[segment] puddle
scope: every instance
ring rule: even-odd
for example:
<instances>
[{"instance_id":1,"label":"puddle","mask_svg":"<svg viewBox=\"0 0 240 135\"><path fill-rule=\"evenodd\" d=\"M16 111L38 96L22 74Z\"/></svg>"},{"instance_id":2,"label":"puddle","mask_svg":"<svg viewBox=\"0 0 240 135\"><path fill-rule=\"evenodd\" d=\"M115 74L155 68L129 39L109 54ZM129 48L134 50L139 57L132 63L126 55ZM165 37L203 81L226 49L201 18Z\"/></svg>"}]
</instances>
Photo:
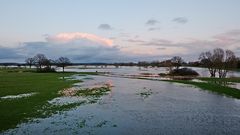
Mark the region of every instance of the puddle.
<instances>
[{"instance_id":1,"label":"puddle","mask_svg":"<svg viewBox=\"0 0 240 135\"><path fill-rule=\"evenodd\" d=\"M198 79L193 79L190 81L194 82L203 83L207 83L207 81L205 81Z\"/></svg>"},{"instance_id":2,"label":"puddle","mask_svg":"<svg viewBox=\"0 0 240 135\"><path fill-rule=\"evenodd\" d=\"M32 96L38 93L34 92L31 92L33 93L28 93L16 95L10 95L2 97L0 97L0 99L16 99L28 97Z\"/></svg>"}]
</instances>

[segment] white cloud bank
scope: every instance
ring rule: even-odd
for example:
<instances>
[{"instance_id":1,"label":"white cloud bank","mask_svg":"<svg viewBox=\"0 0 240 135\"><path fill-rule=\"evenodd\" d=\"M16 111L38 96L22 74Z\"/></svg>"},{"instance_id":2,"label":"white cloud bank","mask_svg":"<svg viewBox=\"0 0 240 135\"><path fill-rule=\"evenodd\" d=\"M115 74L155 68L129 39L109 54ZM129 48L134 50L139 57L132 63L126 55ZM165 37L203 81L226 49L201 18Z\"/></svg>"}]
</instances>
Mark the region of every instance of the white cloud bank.
<instances>
[{"instance_id":1,"label":"white cloud bank","mask_svg":"<svg viewBox=\"0 0 240 135\"><path fill-rule=\"evenodd\" d=\"M50 35L45 36L45 41L39 42L25 42L16 47L11 48L4 46L0 46L0 62L24 62L24 59L31 57L39 53L45 54L48 58L55 59L61 56L68 57L74 62L124 62L146 60L158 60L171 57L175 55L179 55L183 57L188 60L197 60L199 54L203 51L211 50L217 47L233 50L239 57L240 53L240 30L233 30L222 34L218 34L207 40L193 40L181 42L173 42L169 40L163 39L153 39L148 41L137 39L131 39L129 36L129 39L123 41L127 44L124 46L116 45L113 40L105 38L92 34L76 32L74 33L60 33L56 35Z\"/></svg>"},{"instance_id":2,"label":"white cloud bank","mask_svg":"<svg viewBox=\"0 0 240 135\"><path fill-rule=\"evenodd\" d=\"M113 46L113 41L109 39L100 37L93 34L84 33L76 32L74 33L61 33L54 36L46 36L46 40L49 42L58 43L68 43L73 41L82 40L88 40L92 42L94 42L101 45L108 46Z\"/></svg>"}]
</instances>

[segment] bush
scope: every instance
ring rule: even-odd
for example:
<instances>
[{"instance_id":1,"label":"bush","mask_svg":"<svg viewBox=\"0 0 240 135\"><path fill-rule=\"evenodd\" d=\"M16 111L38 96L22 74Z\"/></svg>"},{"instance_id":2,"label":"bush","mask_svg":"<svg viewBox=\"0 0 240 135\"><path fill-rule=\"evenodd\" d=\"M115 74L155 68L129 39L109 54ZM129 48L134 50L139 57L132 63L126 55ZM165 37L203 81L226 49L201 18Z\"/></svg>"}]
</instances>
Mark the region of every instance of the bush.
<instances>
[{"instance_id":1,"label":"bush","mask_svg":"<svg viewBox=\"0 0 240 135\"><path fill-rule=\"evenodd\" d=\"M38 67L37 72L46 73L52 72L56 72L57 71L53 68L47 67L40 69Z\"/></svg>"},{"instance_id":2,"label":"bush","mask_svg":"<svg viewBox=\"0 0 240 135\"><path fill-rule=\"evenodd\" d=\"M175 69L170 72L169 75L186 76L198 76L199 75L196 71L189 68L182 68L180 69Z\"/></svg>"},{"instance_id":3,"label":"bush","mask_svg":"<svg viewBox=\"0 0 240 135\"><path fill-rule=\"evenodd\" d=\"M165 73L160 73L157 75L162 76L167 76L169 74Z\"/></svg>"}]
</instances>

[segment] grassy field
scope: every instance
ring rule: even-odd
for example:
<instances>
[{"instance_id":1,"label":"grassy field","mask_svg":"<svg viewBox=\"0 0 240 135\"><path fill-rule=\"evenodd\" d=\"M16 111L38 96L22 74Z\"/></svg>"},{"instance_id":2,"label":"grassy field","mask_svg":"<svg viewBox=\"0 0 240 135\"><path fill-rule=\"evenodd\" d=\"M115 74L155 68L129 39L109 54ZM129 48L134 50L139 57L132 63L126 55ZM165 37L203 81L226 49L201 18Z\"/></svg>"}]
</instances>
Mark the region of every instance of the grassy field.
<instances>
[{"instance_id":1,"label":"grassy field","mask_svg":"<svg viewBox=\"0 0 240 135\"><path fill-rule=\"evenodd\" d=\"M231 82L240 83L240 78L238 77L234 77L232 78L200 78L200 80L211 82L221 82L219 83L224 82L222 83L227 82Z\"/></svg>"},{"instance_id":2,"label":"grassy field","mask_svg":"<svg viewBox=\"0 0 240 135\"><path fill-rule=\"evenodd\" d=\"M16 127L17 124L24 122L31 119L31 118L44 117L49 114L49 115L56 112L60 110L71 108L79 104L73 104L62 106L49 106L48 101L54 98L59 96L58 91L62 90L63 88L67 88L71 86L71 85L77 81L73 80L59 79L62 77L70 76L77 73L36 73L18 69L12 70L0 69L0 98L9 95L15 95L35 92L36 94L32 96L28 97L21 98L15 99L0 99L0 132L8 129ZM42 108L45 107L45 110Z\"/></svg>"},{"instance_id":3,"label":"grassy field","mask_svg":"<svg viewBox=\"0 0 240 135\"><path fill-rule=\"evenodd\" d=\"M95 72L79 73L37 73L33 70L25 69L0 69L0 126L0 133L6 130L11 128L15 128L17 124L28 121L34 118L46 117L50 116L55 113L62 111L68 110L85 103L83 102L79 102L70 104L62 105L53 105L48 103L48 101L55 98L61 96L58 92L65 88L69 88L74 83L78 82L80 81L62 79L62 77L67 77L75 74L88 75L86 74L95 75L100 74ZM168 80L169 82L178 83L189 84L199 88L203 90L207 90L216 93L240 99L240 90L219 84L232 83L240 83L240 78L227 78L223 79L215 78L198 78L201 80L207 82L194 82L190 80ZM2 99L1 97L12 95L25 94L28 93L37 93L29 97L20 98L16 99ZM82 93L77 93L80 95L101 95L110 90L100 89L98 93L90 91L82 91ZM139 93L142 95L147 95L152 93Z\"/></svg>"},{"instance_id":4,"label":"grassy field","mask_svg":"<svg viewBox=\"0 0 240 135\"><path fill-rule=\"evenodd\" d=\"M189 80L166 80L169 82L178 83L189 84L202 89L202 90L206 90L223 95L235 98L240 99L240 90L233 88L227 86L226 84L231 83L238 83L240 82L240 78L199 78L199 80L205 81L207 82L196 82Z\"/></svg>"}]
</instances>

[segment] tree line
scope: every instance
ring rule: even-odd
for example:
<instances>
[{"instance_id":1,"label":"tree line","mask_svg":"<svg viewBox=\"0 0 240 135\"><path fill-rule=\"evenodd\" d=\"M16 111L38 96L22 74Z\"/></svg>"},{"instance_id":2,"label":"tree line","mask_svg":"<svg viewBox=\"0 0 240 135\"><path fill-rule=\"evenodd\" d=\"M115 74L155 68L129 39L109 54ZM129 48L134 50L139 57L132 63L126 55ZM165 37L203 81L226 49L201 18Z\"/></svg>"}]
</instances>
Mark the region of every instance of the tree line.
<instances>
[{"instance_id":1,"label":"tree line","mask_svg":"<svg viewBox=\"0 0 240 135\"><path fill-rule=\"evenodd\" d=\"M225 78L230 70L232 70L236 69L238 64L239 58L236 57L233 51L229 50L224 50L220 48L217 48L212 51L202 52L199 57L200 63L205 66L204 67L208 68L209 72L211 76L212 77L216 77L216 74L218 74L218 77L221 78Z\"/></svg>"},{"instance_id":2,"label":"tree line","mask_svg":"<svg viewBox=\"0 0 240 135\"><path fill-rule=\"evenodd\" d=\"M225 50L220 48L216 48L211 51L202 52L199 56L199 60L195 62L191 62L187 63L179 56L175 56L170 59L169 59L162 61L155 61L149 62L145 61L141 61L137 63L115 63L115 65L124 66L133 66L146 67L146 68L150 66L153 67L166 67L170 74L173 70L177 70L182 66L199 67L203 67L207 68L210 74L210 77L214 77L218 76L220 78L225 78L230 70L234 70L238 68L240 68L240 58L236 57L236 56L233 51L229 50Z\"/></svg>"},{"instance_id":3,"label":"tree line","mask_svg":"<svg viewBox=\"0 0 240 135\"><path fill-rule=\"evenodd\" d=\"M108 65L114 65L115 67L124 66L135 66L144 67L146 68L150 66L153 67L166 67L169 72L172 72L173 70L177 70L182 66L204 67L208 69L211 77L215 77L217 76L220 78L225 78L230 70L233 70L237 68L240 68L240 58L236 57L236 56L233 51L229 50L224 50L220 48L216 48L211 51L202 52L199 56L199 60L195 62L191 62L187 63L183 60L183 58L179 56L175 56L170 59L169 59L162 61L154 61L150 62L144 61L140 61L136 63L132 62L126 63L121 63L105 64ZM33 57L25 59L26 64L30 67L35 66L39 72L44 72L55 71L55 69L51 67L54 66L62 67L63 73L66 66L71 65L71 61L66 57L59 57L59 58L55 60L49 59L43 54L38 54Z\"/></svg>"},{"instance_id":4,"label":"tree line","mask_svg":"<svg viewBox=\"0 0 240 135\"><path fill-rule=\"evenodd\" d=\"M63 72L64 72L65 67L71 64L71 61L66 57L59 57L59 58L55 60L49 59L43 54L38 54L33 57L28 58L25 60L26 64L27 65L31 68L33 66L35 66L38 72L53 72L56 70L51 66L56 66L61 67Z\"/></svg>"}]
</instances>

